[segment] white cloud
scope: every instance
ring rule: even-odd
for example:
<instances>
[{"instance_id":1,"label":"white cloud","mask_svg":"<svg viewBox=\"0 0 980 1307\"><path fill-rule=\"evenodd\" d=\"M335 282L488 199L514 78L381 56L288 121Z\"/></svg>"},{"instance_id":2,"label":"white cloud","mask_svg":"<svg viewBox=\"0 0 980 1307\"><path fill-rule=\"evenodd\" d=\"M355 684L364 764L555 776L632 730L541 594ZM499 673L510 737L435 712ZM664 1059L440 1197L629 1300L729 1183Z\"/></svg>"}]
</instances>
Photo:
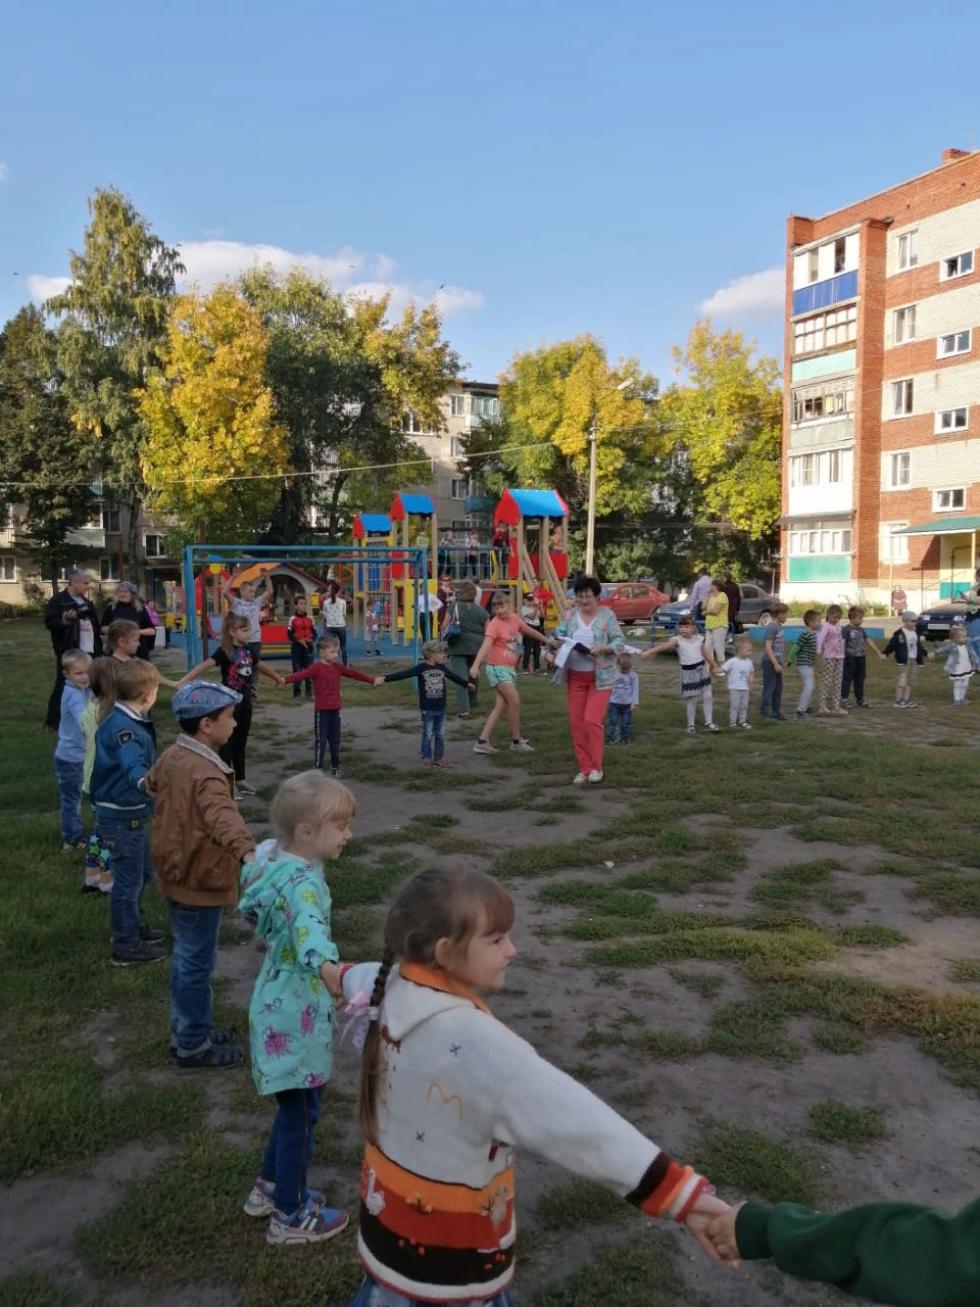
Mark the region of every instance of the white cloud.
<instances>
[{"instance_id":1,"label":"white cloud","mask_svg":"<svg viewBox=\"0 0 980 1307\"><path fill-rule=\"evenodd\" d=\"M707 315L723 319L754 319L772 316L782 310L785 296L785 269L780 266L734 279L701 303L699 307L701 312Z\"/></svg>"},{"instance_id":2,"label":"white cloud","mask_svg":"<svg viewBox=\"0 0 980 1307\"><path fill-rule=\"evenodd\" d=\"M70 284L70 278L61 276L47 276L39 274L29 274L25 280L32 300L40 303L64 291Z\"/></svg>"},{"instance_id":3,"label":"white cloud","mask_svg":"<svg viewBox=\"0 0 980 1307\"><path fill-rule=\"evenodd\" d=\"M7 164L0 162L0 185L9 179L9 168Z\"/></svg>"}]
</instances>

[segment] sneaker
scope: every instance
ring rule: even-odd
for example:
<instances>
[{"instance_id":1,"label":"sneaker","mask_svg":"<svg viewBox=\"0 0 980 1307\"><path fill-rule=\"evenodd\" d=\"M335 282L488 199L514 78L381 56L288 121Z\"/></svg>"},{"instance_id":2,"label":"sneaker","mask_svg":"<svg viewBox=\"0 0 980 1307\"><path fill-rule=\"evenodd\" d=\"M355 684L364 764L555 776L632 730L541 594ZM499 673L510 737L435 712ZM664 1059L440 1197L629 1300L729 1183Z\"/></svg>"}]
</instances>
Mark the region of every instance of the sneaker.
<instances>
[{"instance_id":1,"label":"sneaker","mask_svg":"<svg viewBox=\"0 0 980 1307\"><path fill-rule=\"evenodd\" d=\"M705 728L709 733L719 733L719 727L712 722L708 722L710 723L706 723Z\"/></svg>"},{"instance_id":2,"label":"sneaker","mask_svg":"<svg viewBox=\"0 0 980 1307\"><path fill-rule=\"evenodd\" d=\"M599 770L593 770L588 774L587 779L588 783L597 784L603 780L604 773Z\"/></svg>"},{"instance_id":3,"label":"sneaker","mask_svg":"<svg viewBox=\"0 0 980 1307\"><path fill-rule=\"evenodd\" d=\"M919 706L917 701L907 700L904 705L907 708L914 708Z\"/></svg>"},{"instance_id":4,"label":"sneaker","mask_svg":"<svg viewBox=\"0 0 980 1307\"><path fill-rule=\"evenodd\" d=\"M234 791L234 799L236 802L240 802L244 800L248 797L237 785Z\"/></svg>"},{"instance_id":5,"label":"sneaker","mask_svg":"<svg viewBox=\"0 0 980 1307\"><path fill-rule=\"evenodd\" d=\"M101 892L99 883L91 883L85 882L81 888L82 894L96 895Z\"/></svg>"},{"instance_id":6,"label":"sneaker","mask_svg":"<svg viewBox=\"0 0 980 1307\"><path fill-rule=\"evenodd\" d=\"M231 1069L244 1063L244 1051L241 1045L230 1043L224 1044L210 1044L204 1049L194 1054L182 1056L178 1053L174 1060L178 1071L186 1072L207 1069Z\"/></svg>"},{"instance_id":7,"label":"sneaker","mask_svg":"<svg viewBox=\"0 0 980 1307\"><path fill-rule=\"evenodd\" d=\"M209 1041L212 1046L218 1046L235 1043L236 1031L234 1027L223 1026L225 1027L213 1027L209 1033ZM169 1047L169 1057L174 1060L178 1057L177 1045L172 1042Z\"/></svg>"},{"instance_id":8,"label":"sneaker","mask_svg":"<svg viewBox=\"0 0 980 1307\"><path fill-rule=\"evenodd\" d=\"M62 845L61 853L68 853L87 848L88 844L88 840L84 837L74 841L65 841Z\"/></svg>"},{"instance_id":9,"label":"sneaker","mask_svg":"<svg viewBox=\"0 0 980 1307\"><path fill-rule=\"evenodd\" d=\"M866 709L872 706L872 702L866 699L861 700L857 701L857 706Z\"/></svg>"},{"instance_id":10,"label":"sneaker","mask_svg":"<svg viewBox=\"0 0 980 1307\"><path fill-rule=\"evenodd\" d=\"M774 715L773 719L780 721L786 721L787 719L785 715L784 716L781 712Z\"/></svg>"},{"instance_id":11,"label":"sneaker","mask_svg":"<svg viewBox=\"0 0 980 1307\"><path fill-rule=\"evenodd\" d=\"M482 754L486 755L495 753L499 750L487 740L478 740L473 747L473 752L477 754Z\"/></svg>"},{"instance_id":12,"label":"sneaker","mask_svg":"<svg viewBox=\"0 0 980 1307\"><path fill-rule=\"evenodd\" d=\"M751 724L747 722L743 722L741 725L742 729L747 730L751 730L752 728Z\"/></svg>"},{"instance_id":13,"label":"sneaker","mask_svg":"<svg viewBox=\"0 0 980 1307\"><path fill-rule=\"evenodd\" d=\"M124 951L113 951L111 958L111 965L115 967L127 967L145 964L164 960L167 956L166 950L154 944L140 941L136 946Z\"/></svg>"},{"instance_id":14,"label":"sneaker","mask_svg":"<svg viewBox=\"0 0 980 1307\"><path fill-rule=\"evenodd\" d=\"M511 751L523 753L534 752L534 748L524 737L517 741L512 741L511 746Z\"/></svg>"},{"instance_id":15,"label":"sneaker","mask_svg":"<svg viewBox=\"0 0 980 1307\"><path fill-rule=\"evenodd\" d=\"M420 766L423 768L430 768L432 765L432 760L429 758L420 758Z\"/></svg>"},{"instance_id":16,"label":"sneaker","mask_svg":"<svg viewBox=\"0 0 980 1307\"><path fill-rule=\"evenodd\" d=\"M797 710L795 714L796 719L800 720L804 719L808 715L806 711L801 711Z\"/></svg>"},{"instance_id":17,"label":"sneaker","mask_svg":"<svg viewBox=\"0 0 980 1307\"><path fill-rule=\"evenodd\" d=\"M686 734L696 734L696 726L691 725L686 727Z\"/></svg>"},{"instance_id":18,"label":"sneaker","mask_svg":"<svg viewBox=\"0 0 980 1307\"><path fill-rule=\"evenodd\" d=\"M471 717L471 713L467 712L461 712L457 714L457 718L461 720L469 720Z\"/></svg>"},{"instance_id":19,"label":"sneaker","mask_svg":"<svg viewBox=\"0 0 980 1307\"><path fill-rule=\"evenodd\" d=\"M164 940L165 936L164 930L146 925L141 925L139 931L139 938L141 942L146 943L157 944Z\"/></svg>"},{"instance_id":20,"label":"sneaker","mask_svg":"<svg viewBox=\"0 0 980 1307\"><path fill-rule=\"evenodd\" d=\"M271 1214L266 1238L270 1245L302 1244L324 1242L341 1233L349 1224L349 1216L345 1211L328 1207L318 1207L309 1200L289 1217L275 1209Z\"/></svg>"},{"instance_id":21,"label":"sneaker","mask_svg":"<svg viewBox=\"0 0 980 1307\"><path fill-rule=\"evenodd\" d=\"M586 773L580 772L573 778L573 785L580 785L585 783L587 779Z\"/></svg>"},{"instance_id":22,"label":"sneaker","mask_svg":"<svg viewBox=\"0 0 980 1307\"><path fill-rule=\"evenodd\" d=\"M451 764L444 758L433 761L433 766L440 769L451 769Z\"/></svg>"},{"instance_id":23,"label":"sneaker","mask_svg":"<svg viewBox=\"0 0 980 1307\"><path fill-rule=\"evenodd\" d=\"M331 769L331 775L336 778L341 778L343 774L341 766L338 766Z\"/></svg>"},{"instance_id":24,"label":"sneaker","mask_svg":"<svg viewBox=\"0 0 980 1307\"><path fill-rule=\"evenodd\" d=\"M254 797L257 792L254 787L245 781L240 781L237 785L237 789L240 794L249 797Z\"/></svg>"},{"instance_id":25,"label":"sneaker","mask_svg":"<svg viewBox=\"0 0 980 1307\"><path fill-rule=\"evenodd\" d=\"M895 708L900 709L905 707L904 701L895 701L892 706Z\"/></svg>"},{"instance_id":26,"label":"sneaker","mask_svg":"<svg viewBox=\"0 0 980 1307\"><path fill-rule=\"evenodd\" d=\"M258 1178L243 1205L243 1211L250 1217L264 1217L269 1216L276 1210L274 1200L275 1186L273 1182ZM319 1208L326 1206L326 1195L319 1190L308 1190L307 1201Z\"/></svg>"}]
</instances>

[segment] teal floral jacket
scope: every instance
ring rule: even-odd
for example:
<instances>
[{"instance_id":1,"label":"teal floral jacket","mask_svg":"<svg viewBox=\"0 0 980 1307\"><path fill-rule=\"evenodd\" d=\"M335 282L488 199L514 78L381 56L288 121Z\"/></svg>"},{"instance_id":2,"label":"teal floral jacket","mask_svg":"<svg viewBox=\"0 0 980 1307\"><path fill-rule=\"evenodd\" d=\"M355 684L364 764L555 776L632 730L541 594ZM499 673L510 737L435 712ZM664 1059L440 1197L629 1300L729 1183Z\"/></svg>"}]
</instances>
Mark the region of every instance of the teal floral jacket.
<instances>
[{"instance_id":1,"label":"teal floral jacket","mask_svg":"<svg viewBox=\"0 0 980 1307\"><path fill-rule=\"evenodd\" d=\"M612 689L617 672L617 657L622 650L625 642L619 623L610 609L600 606L593 623L593 630L596 644L600 646L611 646L614 652L596 657L596 689L601 690ZM562 620L552 634L559 638L572 635L579 623L578 616L574 614L570 617Z\"/></svg>"},{"instance_id":2,"label":"teal floral jacket","mask_svg":"<svg viewBox=\"0 0 980 1307\"><path fill-rule=\"evenodd\" d=\"M259 1094L268 1095L289 1089L319 1087L327 1082L332 1068L332 1044L335 1016L333 999L318 974L324 961L337 962L340 955L330 936L331 898L320 866L281 851L274 841L265 841L256 851L256 862L246 864L242 873L243 893L238 907L268 948L254 987L249 1012L252 1074Z\"/></svg>"}]
</instances>

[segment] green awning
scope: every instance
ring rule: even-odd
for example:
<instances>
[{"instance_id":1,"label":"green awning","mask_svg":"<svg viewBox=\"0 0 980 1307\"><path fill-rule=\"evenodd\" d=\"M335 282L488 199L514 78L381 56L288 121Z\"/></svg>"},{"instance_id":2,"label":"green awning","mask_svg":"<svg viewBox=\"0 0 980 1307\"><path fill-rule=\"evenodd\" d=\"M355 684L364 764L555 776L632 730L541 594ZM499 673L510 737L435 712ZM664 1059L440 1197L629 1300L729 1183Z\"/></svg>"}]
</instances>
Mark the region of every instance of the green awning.
<instances>
[{"instance_id":1,"label":"green awning","mask_svg":"<svg viewBox=\"0 0 980 1307\"><path fill-rule=\"evenodd\" d=\"M895 535L928 535L969 534L980 530L980 516L937 519L931 522L898 530L891 534Z\"/></svg>"}]
</instances>

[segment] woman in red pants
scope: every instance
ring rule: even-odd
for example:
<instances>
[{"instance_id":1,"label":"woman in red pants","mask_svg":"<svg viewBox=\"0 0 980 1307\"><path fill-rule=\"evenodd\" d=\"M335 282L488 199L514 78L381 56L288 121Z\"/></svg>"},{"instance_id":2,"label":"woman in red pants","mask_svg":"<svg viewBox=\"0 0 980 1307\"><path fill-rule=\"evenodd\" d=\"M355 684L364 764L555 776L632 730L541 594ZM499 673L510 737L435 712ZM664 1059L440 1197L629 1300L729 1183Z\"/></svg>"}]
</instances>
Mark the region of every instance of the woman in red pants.
<instances>
[{"instance_id":1,"label":"woman in red pants","mask_svg":"<svg viewBox=\"0 0 980 1307\"><path fill-rule=\"evenodd\" d=\"M600 583L592 576L580 576L574 585L575 609L556 628L554 635L560 646L557 659L567 683L570 728L579 769L574 779L574 784L599 783L603 778L603 754L607 708L617 669L617 658L624 645L624 639L617 620L611 610L599 605Z\"/></svg>"}]
</instances>

